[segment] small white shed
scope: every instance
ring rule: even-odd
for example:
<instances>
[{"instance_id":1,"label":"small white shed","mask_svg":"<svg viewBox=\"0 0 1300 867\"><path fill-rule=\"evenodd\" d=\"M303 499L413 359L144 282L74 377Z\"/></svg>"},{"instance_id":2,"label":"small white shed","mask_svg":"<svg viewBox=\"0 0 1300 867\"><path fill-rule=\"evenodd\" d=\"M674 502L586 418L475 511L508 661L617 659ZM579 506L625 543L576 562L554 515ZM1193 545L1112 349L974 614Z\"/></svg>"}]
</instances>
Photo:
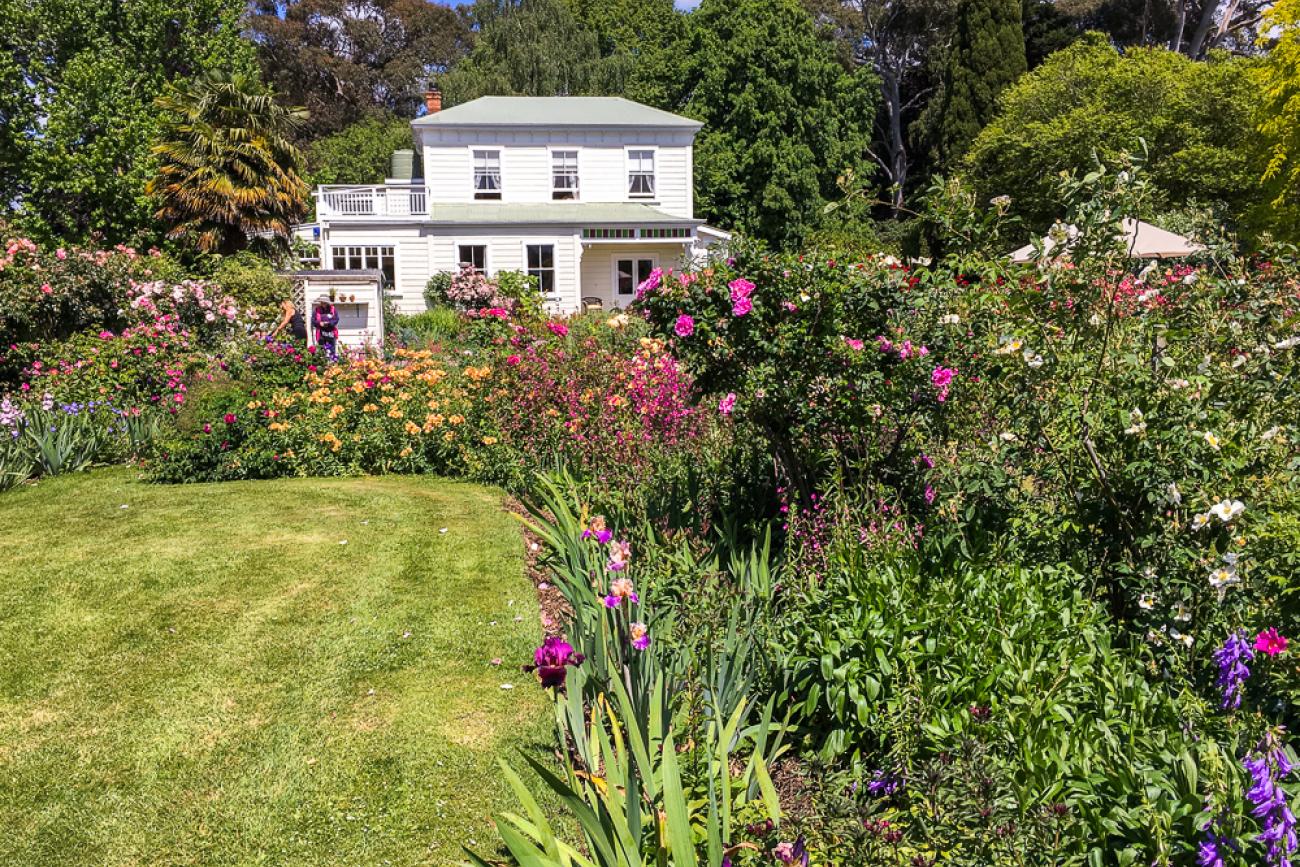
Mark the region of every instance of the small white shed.
<instances>
[{"instance_id":1,"label":"small white shed","mask_svg":"<svg viewBox=\"0 0 1300 867\"><path fill-rule=\"evenodd\" d=\"M320 296L329 297L339 316L339 345L354 349L380 348L384 337L383 276L379 270L309 270L293 272L288 275L294 284L294 304L303 313L307 324L309 346L314 345L314 332L310 323L311 309Z\"/></svg>"}]
</instances>

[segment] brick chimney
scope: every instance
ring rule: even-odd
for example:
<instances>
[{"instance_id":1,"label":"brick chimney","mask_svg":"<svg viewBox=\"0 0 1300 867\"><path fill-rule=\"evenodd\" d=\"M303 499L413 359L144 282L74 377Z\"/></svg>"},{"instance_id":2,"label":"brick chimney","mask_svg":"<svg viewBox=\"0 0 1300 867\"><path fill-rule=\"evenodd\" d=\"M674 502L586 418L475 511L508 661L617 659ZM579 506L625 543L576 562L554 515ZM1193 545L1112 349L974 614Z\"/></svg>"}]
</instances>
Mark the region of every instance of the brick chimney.
<instances>
[{"instance_id":1,"label":"brick chimney","mask_svg":"<svg viewBox=\"0 0 1300 867\"><path fill-rule=\"evenodd\" d=\"M441 110L442 104L442 93L436 88L432 87L423 94L427 114L432 114L437 113Z\"/></svg>"}]
</instances>

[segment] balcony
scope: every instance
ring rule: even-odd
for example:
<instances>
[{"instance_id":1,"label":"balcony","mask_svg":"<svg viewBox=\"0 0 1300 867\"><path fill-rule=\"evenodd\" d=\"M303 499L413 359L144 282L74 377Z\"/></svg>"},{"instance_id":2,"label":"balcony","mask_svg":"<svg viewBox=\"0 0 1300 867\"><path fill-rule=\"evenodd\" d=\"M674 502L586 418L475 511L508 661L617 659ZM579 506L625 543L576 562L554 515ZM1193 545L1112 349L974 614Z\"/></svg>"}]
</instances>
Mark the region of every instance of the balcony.
<instances>
[{"instance_id":1,"label":"balcony","mask_svg":"<svg viewBox=\"0 0 1300 867\"><path fill-rule=\"evenodd\" d=\"M428 213L426 188L421 184L350 185L320 185L314 192L317 219L366 217L389 218L424 216Z\"/></svg>"}]
</instances>

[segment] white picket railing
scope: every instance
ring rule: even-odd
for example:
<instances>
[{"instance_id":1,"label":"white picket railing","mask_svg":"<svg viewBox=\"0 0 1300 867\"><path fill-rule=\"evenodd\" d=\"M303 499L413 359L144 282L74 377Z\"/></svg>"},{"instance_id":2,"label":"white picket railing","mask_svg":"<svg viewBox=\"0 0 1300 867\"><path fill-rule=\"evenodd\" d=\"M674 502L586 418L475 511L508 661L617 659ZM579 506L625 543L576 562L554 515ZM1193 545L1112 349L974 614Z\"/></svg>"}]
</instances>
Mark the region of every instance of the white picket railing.
<instances>
[{"instance_id":1,"label":"white picket railing","mask_svg":"<svg viewBox=\"0 0 1300 867\"><path fill-rule=\"evenodd\" d=\"M421 216L427 214L427 204L426 191L424 185L408 185L386 184L361 186L347 185L321 185L315 191L318 218L367 216L388 217Z\"/></svg>"}]
</instances>

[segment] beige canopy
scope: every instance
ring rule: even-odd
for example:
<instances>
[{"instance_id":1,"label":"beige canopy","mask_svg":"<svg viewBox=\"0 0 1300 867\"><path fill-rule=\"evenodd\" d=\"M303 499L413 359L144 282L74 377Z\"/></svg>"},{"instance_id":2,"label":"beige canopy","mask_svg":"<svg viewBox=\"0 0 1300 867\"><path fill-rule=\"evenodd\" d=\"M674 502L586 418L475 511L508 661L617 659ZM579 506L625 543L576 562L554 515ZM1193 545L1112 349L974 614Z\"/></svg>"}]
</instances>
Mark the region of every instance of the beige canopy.
<instances>
[{"instance_id":1,"label":"beige canopy","mask_svg":"<svg viewBox=\"0 0 1300 867\"><path fill-rule=\"evenodd\" d=\"M1186 238L1142 221L1127 218L1122 221L1122 238L1132 258L1144 259L1157 258L1181 258L1203 251L1204 247ZM1032 261L1034 257L1034 245L1027 245L1014 251L1011 255L1012 262L1025 263ZM1044 240L1044 248L1050 253L1056 244L1050 237Z\"/></svg>"}]
</instances>

